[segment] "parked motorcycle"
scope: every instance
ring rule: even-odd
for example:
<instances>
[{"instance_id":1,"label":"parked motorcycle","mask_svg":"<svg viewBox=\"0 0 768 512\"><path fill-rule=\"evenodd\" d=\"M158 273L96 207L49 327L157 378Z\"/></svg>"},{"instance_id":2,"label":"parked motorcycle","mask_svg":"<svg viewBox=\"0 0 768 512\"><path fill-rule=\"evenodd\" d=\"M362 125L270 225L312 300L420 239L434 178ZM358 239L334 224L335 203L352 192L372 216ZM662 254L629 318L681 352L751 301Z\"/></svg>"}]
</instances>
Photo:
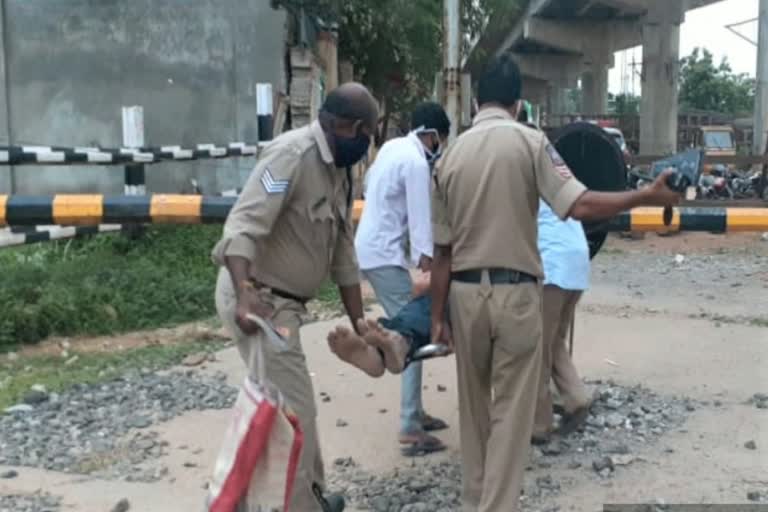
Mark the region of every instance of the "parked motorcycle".
<instances>
[{"instance_id":1,"label":"parked motorcycle","mask_svg":"<svg viewBox=\"0 0 768 512\"><path fill-rule=\"evenodd\" d=\"M740 199L757 197L757 192L759 188L762 173L758 171L753 172L735 171L731 173L729 180L729 186L733 191L735 198Z\"/></svg>"},{"instance_id":2,"label":"parked motorcycle","mask_svg":"<svg viewBox=\"0 0 768 512\"><path fill-rule=\"evenodd\" d=\"M700 175L696 197L701 199L716 200L751 199L758 198L758 192L762 175L761 171L732 171L721 165L715 165L709 174ZM632 168L627 175L627 184L630 189L641 189L650 184L653 180L642 168ZM768 200L768 186L764 192L763 199Z\"/></svg>"},{"instance_id":3,"label":"parked motorcycle","mask_svg":"<svg viewBox=\"0 0 768 512\"><path fill-rule=\"evenodd\" d=\"M728 176L729 174L728 169L723 166L715 166L709 174L701 176L698 184L697 197L705 199L718 199L729 200L734 198L734 192L730 185Z\"/></svg>"}]
</instances>

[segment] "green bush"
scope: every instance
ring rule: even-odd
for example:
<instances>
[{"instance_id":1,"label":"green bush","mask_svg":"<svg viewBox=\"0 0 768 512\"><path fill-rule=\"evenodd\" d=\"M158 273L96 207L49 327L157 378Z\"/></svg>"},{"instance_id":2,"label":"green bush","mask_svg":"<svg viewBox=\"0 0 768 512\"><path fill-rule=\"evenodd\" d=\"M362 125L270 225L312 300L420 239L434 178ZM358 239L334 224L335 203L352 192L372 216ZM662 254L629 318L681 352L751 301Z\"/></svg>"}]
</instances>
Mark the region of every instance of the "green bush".
<instances>
[{"instance_id":1,"label":"green bush","mask_svg":"<svg viewBox=\"0 0 768 512\"><path fill-rule=\"evenodd\" d=\"M168 326L211 316L215 311L213 296L216 270L210 259L210 251L220 235L221 226L165 226L149 228L136 240L122 234L105 234L82 240L61 241L13 249L0 250L0 350L21 343L34 343L49 336L100 335L133 330Z\"/></svg>"}]
</instances>

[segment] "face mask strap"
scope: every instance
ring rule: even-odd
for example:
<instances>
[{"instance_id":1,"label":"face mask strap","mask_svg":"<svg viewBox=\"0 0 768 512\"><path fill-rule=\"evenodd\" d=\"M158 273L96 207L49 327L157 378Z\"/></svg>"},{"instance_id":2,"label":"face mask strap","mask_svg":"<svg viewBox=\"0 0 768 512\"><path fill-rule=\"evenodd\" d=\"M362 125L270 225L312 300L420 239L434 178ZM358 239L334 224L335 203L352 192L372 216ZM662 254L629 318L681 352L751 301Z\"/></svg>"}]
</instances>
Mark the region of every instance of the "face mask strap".
<instances>
[{"instance_id":1,"label":"face mask strap","mask_svg":"<svg viewBox=\"0 0 768 512\"><path fill-rule=\"evenodd\" d=\"M425 126L421 126L412 131L417 135L434 134L438 139L438 147L435 151L425 146L424 148L427 154L428 160L432 161L436 160L439 156L441 152L441 144L439 141L440 136L439 131L433 128L428 130Z\"/></svg>"}]
</instances>

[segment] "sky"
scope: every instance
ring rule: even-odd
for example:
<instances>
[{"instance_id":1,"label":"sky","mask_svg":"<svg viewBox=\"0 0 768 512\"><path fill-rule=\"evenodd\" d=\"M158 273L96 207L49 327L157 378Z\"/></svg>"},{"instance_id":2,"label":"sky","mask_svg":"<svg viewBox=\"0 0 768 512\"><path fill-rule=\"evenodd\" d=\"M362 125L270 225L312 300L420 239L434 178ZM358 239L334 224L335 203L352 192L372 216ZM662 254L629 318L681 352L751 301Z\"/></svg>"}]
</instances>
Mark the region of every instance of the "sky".
<instances>
[{"instance_id":1,"label":"sky","mask_svg":"<svg viewBox=\"0 0 768 512\"><path fill-rule=\"evenodd\" d=\"M688 12L684 23L681 28L681 58L691 54L695 47L705 47L715 56L716 63L726 56L735 72L744 73L754 76L756 71L757 55L756 47L726 29L726 25L749 20L758 16L759 0L724 0L707 7ZM623 68L622 63L623 59L629 65L633 60L633 53L636 62L642 62L642 48L626 51L624 59L621 52L616 54L615 65L610 74L610 90L614 93L622 92L622 73L627 77L631 76L629 66ZM734 28L753 41L757 40L758 25L756 21ZM640 80L636 78L634 86L635 95L640 93ZM627 87L630 87L630 80L626 79ZM639 65L635 70L640 71Z\"/></svg>"}]
</instances>

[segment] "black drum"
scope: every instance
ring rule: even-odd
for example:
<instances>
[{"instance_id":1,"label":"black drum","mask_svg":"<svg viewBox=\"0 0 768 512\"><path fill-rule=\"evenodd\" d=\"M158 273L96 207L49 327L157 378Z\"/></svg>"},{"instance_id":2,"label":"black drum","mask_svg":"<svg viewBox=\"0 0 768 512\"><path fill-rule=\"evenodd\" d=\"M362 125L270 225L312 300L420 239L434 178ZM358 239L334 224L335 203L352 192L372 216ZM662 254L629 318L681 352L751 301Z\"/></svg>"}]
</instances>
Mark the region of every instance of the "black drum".
<instances>
[{"instance_id":1,"label":"black drum","mask_svg":"<svg viewBox=\"0 0 768 512\"><path fill-rule=\"evenodd\" d=\"M577 122L564 127L555 134L553 144L574 175L591 190L603 192L615 192L625 190L627 185L626 163L622 151L611 135L598 126L588 122ZM607 237L604 223L585 223L584 227L590 247L590 254L592 258L599 252Z\"/></svg>"}]
</instances>

